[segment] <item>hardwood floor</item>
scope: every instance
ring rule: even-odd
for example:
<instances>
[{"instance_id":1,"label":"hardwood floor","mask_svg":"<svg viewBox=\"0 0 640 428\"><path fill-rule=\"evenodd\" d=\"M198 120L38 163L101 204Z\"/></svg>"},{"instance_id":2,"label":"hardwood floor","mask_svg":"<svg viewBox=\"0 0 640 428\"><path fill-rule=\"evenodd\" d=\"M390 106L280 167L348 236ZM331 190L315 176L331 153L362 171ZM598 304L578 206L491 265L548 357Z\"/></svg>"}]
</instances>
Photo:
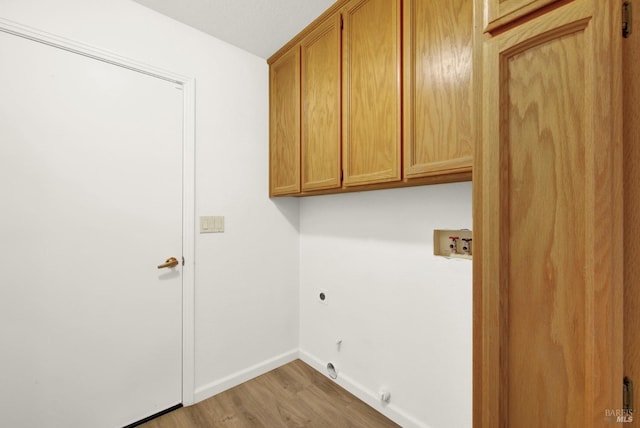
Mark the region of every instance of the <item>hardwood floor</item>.
<instances>
[{"instance_id":1,"label":"hardwood floor","mask_svg":"<svg viewBox=\"0 0 640 428\"><path fill-rule=\"evenodd\" d=\"M399 426L300 360L297 360L192 406L182 408L142 425L143 428L245 428L262 427L266 428L293 427L333 428L349 427L358 428L399 427Z\"/></svg>"}]
</instances>

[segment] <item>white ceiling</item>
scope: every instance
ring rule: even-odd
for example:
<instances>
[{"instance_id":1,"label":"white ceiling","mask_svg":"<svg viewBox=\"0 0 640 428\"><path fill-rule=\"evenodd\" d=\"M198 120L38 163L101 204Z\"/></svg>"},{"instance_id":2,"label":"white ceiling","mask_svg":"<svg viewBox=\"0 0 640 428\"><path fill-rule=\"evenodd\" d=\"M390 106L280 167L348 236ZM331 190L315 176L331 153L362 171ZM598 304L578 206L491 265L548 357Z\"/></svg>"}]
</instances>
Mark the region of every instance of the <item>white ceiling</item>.
<instances>
[{"instance_id":1,"label":"white ceiling","mask_svg":"<svg viewBox=\"0 0 640 428\"><path fill-rule=\"evenodd\" d=\"M231 44L264 58L268 58L299 32L333 4L336 0L134 0L134 1Z\"/></svg>"}]
</instances>

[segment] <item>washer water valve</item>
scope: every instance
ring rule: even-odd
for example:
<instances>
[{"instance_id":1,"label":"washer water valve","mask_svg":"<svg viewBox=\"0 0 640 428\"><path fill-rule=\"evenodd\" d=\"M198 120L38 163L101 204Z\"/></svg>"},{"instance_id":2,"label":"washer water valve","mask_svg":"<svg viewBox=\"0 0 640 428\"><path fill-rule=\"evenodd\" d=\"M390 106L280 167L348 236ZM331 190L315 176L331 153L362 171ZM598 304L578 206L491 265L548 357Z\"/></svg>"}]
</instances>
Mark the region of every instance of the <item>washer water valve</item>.
<instances>
[{"instance_id":1,"label":"washer water valve","mask_svg":"<svg viewBox=\"0 0 640 428\"><path fill-rule=\"evenodd\" d=\"M449 244L450 254L457 254L457 242L460 238L457 236L449 236Z\"/></svg>"},{"instance_id":2,"label":"washer water valve","mask_svg":"<svg viewBox=\"0 0 640 428\"><path fill-rule=\"evenodd\" d=\"M467 255L471 255L472 251L471 247L472 239L470 238L466 239L465 238L461 239L463 242L462 249L464 254Z\"/></svg>"},{"instance_id":3,"label":"washer water valve","mask_svg":"<svg viewBox=\"0 0 640 428\"><path fill-rule=\"evenodd\" d=\"M453 259L463 259L472 260L472 231L468 229L433 229L433 254L436 256L440 256Z\"/></svg>"}]
</instances>

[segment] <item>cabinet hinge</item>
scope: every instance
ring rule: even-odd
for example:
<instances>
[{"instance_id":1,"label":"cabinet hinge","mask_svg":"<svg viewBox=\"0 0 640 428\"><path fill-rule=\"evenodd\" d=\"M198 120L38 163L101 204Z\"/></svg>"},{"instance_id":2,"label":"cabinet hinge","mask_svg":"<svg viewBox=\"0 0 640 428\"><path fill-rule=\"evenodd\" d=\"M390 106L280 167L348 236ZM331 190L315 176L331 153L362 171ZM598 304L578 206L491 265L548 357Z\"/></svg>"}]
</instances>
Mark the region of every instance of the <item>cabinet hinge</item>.
<instances>
[{"instance_id":1,"label":"cabinet hinge","mask_svg":"<svg viewBox=\"0 0 640 428\"><path fill-rule=\"evenodd\" d=\"M182 260L182 266L186 265L185 264L185 259L183 255Z\"/></svg>"},{"instance_id":2,"label":"cabinet hinge","mask_svg":"<svg viewBox=\"0 0 640 428\"><path fill-rule=\"evenodd\" d=\"M342 15L340 18L340 29L342 30L344 26L343 19Z\"/></svg>"},{"instance_id":3,"label":"cabinet hinge","mask_svg":"<svg viewBox=\"0 0 640 428\"><path fill-rule=\"evenodd\" d=\"M340 181L342 182L344 179L344 170L341 170Z\"/></svg>"},{"instance_id":4,"label":"cabinet hinge","mask_svg":"<svg viewBox=\"0 0 640 428\"><path fill-rule=\"evenodd\" d=\"M633 382L629 377L625 376L623 382L623 409L626 416L631 416L633 412Z\"/></svg>"},{"instance_id":5,"label":"cabinet hinge","mask_svg":"<svg viewBox=\"0 0 640 428\"><path fill-rule=\"evenodd\" d=\"M630 1L626 1L623 3L622 14L622 34L624 38L628 38L630 36L632 29L632 6Z\"/></svg>"}]
</instances>

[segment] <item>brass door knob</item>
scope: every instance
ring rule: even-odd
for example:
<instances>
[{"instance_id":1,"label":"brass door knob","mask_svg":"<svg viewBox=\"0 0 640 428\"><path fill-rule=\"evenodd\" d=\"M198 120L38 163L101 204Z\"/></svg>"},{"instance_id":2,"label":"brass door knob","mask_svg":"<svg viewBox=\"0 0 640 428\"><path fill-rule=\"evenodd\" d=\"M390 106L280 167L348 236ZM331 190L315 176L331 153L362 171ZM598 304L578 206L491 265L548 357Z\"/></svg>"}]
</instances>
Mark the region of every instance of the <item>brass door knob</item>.
<instances>
[{"instance_id":1,"label":"brass door knob","mask_svg":"<svg viewBox=\"0 0 640 428\"><path fill-rule=\"evenodd\" d=\"M178 260L174 257L170 257L162 264L157 266L158 269L167 268L172 268L178 265L179 264Z\"/></svg>"}]
</instances>

